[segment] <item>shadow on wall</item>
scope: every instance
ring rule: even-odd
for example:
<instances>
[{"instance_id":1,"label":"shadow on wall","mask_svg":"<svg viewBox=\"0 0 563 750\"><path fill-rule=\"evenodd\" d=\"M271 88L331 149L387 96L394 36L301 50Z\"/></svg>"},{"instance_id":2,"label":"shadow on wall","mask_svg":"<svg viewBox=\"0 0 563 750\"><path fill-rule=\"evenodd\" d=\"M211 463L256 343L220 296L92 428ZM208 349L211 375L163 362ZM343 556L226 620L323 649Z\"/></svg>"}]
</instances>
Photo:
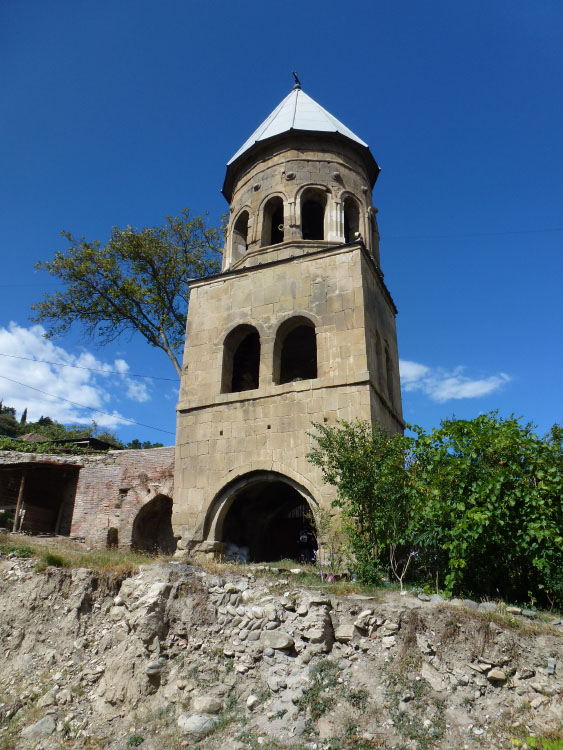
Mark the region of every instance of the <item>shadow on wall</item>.
<instances>
[{"instance_id":1,"label":"shadow on wall","mask_svg":"<svg viewBox=\"0 0 563 750\"><path fill-rule=\"evenodd\" d=\"M140 509L133 523L131 545L133 549L151 553L172 554L176 551L177 541L174 536L171 522L173 501L170 497L163 495L158 495Z\"/></svg>"}]
</instances>

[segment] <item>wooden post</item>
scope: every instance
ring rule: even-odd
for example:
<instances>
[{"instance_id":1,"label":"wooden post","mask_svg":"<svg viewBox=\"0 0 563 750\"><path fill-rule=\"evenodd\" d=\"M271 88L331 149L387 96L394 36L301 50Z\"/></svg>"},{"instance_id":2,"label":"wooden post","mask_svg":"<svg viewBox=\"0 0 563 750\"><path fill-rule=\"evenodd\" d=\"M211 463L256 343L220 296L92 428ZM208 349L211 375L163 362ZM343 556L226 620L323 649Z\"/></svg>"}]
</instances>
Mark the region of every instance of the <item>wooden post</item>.
<instances>
[{"instance_id":1,"label":"wooden post","mask_svg":"<svg viewBox=\"0 0 563 750\"><path fill-rule=\"evenodd\" d=\"M22 475L19 490L16 508L12 531L15 532L17 531L19 515L20 515L24 495L26 474L26 470L22 469Z\"/></svg>"}]
</instances>

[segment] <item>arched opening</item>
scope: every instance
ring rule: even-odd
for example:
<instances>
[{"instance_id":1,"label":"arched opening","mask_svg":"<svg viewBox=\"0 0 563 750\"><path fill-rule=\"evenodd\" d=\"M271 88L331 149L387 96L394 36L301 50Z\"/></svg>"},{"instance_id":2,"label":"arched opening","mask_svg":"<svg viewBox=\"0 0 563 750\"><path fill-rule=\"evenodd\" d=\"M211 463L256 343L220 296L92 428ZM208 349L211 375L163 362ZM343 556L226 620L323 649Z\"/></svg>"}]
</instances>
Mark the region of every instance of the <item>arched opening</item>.
<instances>
[{"instance_id":1,"label":"arched opening","mask_svg":"<svg viewBox=\"0 0 563 750\"><path fill-rule=\"evenodd\" d=\"M252 326L245 324L239 326L229 333L225 340L223 350L223 359L222 382L221 390L223 393L244 391L259 388L260 348L260 337L258 331Z\"/></svg>"},{"instance_id":2,"label":"arched opening","mask_svg":"<svg viewBox=\"0 0 563 750\"><path fill-rule=\"evenodd\" d=\"M248 245L248 228L249 214L245 209L238 217L233 227L232 240L232 255L233 261L240 259L246 252Z\"/></svg>"},{"instance_id":3,"label":"arched opening","mask_svg":"<svg viewBox=\"0 0 563 750\"><path fill-rule=\"evenodd\" d=\"M308 189L303 192L301 200L301 212L302 238L305 240L324 240L324 222L326 203L326 196L318 190Z\"/></svg>"},{"instance_id":4,"label":"arched opening","mask_svg":"<svg viewBox=\"0 0 563 750\"><path fill-rule=\"evenodd\" d=\"M274 355L273 378L274 383L280 384L309 379L317 378L317 351L315 325L307 318L299 316L285 321L278 330L274 347Z\"/></svg>"},{"instance_id":5,"label":"arched opening","mask_svg":"<svg viewBox=\"0 0 563 750\"><path fill-rule=\"evenodd\" d=\"M283 242L284 238L284 231L283 227L284 221L284 211L283 198L276 196L269 199L266 204L263 211L262 239L261 244L264 246L274 245Z\"/></svg>"},{"instance_id":6,"label":"arched opening","mask_svg":"<svg viewBox=\"0 0 563 750\"><path fill-rule=\"evenodd\" d=\"M221 539L226 545L225 552L227 558L250 562L260 562L275 561L287 558L304 562L312 562L317 545L313 521L308 503L298 490L286 482L274 479L264 478L248 484L236 494L225 516L222 526Z\"/></svg>"},{"instance_id":7,"label":"arched opening","mask_svg":"<svg viewBox=\"0 0 563 750\"><path fill-rule=\"evenodd\" d=\"M118 529L114 527L109 527L107 534L106 545L108 549L115 549L118 547L119 543Z\"/></svg>"},{"instance_id":8,"label":"arched opening","mask_svg":"<svg viewBox=\"0 0 563 750\"><path fill-rule=\"evenodd\" d=\"M385 350L386 372L386 377L387 393L390 401L393 406L394 403L394 386L393 367L391 358L387 344L386 343Z\"/></svg>"},{"instance_id":9,"label":"arched opening","mask_svg":"<svg viewBox=\"0 0 563 750\"><path fill-rule=\"evenodd\" d=\"M140 509L133 524L131 545L133 549L152 553L173 554L176 550L177 542L174 536L171 522L172 512L172 499L164 495L158 495Z\"/></svg>"},{"instance_id":10,"label":"arched opening","mask_svg":"<svg viewBox=\"0 0 563 750\"><path fill-rule=\"evenodd\" d=\"M344 202L344 231L345 243L351 243L356 239L356 235L359 231L360 223L360 216L358 203L353 197L347 196Z\"/></svg>"}]
</instances>

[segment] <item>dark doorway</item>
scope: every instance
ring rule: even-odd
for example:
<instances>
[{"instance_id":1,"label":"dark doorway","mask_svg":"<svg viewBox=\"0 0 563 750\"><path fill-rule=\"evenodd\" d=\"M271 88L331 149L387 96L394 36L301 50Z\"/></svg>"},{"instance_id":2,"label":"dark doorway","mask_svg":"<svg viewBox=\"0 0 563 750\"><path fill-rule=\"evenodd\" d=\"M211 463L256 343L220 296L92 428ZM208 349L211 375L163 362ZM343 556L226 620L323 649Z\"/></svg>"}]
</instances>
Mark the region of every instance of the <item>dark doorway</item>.
<instances>
[{"instance_id":1,"label":"dark doorway","mask_svg":"<svg viewBox=\"0 0 563 750\"><path fill-rule=\"evenodd\" d=\"M263 217L262 240L262 246L267 246L281 243L284 239L284 230L283 226L284 220L284 207L282 198L277 195L268 201L264 208Z\"/></svg>"},{"instance_id":2,"label":"dark doorway","mask_svg":"<svg viewBox=\"0 0 563 750\"><path fill-rule=\"evenodd\" d=\"M244 391L259 388L260 349L260 337L258 331L252 326L244 324L231 331L225 340L223 350L223 366L221 391L224 393Z\"/></svg>"},{"instance_id":3,"label":"dark doorway","mask_svg":"<svg viewBox=\"0 0 563 750\"><path fill-rule=\"evenodd\" d=\"M108 549L115 549L118 547L119 541L118 529L114 527L109 527L107 534L106 545Z\"/></svg>"},{"instance_id":4,"label":"dark doorway","mask_svg":"<svg viewBox=\"0 0 563 750\"><path fill-rule=\"evenodd\" d=\"M297 490L287 483L280 481L261 480L249 485L238 494L227 513L223 524L222 541L249 548L249 560L254 562L261 561L275 561L287 558L303 562L312 562L314 549L318 548L308 503Z\"/></svg>"},{"instance_id":5,"label":"dark doorway","mask_svg":"<svg viewBox=\"0 0 563 750\"><path fill-rule=\"evenodd\" d=\"M237 260L243 256L247 249L248 243L248 227L249 215L247 211L243 211L237 219L233 228L232 248L233 260Z\"/></svg>"},{"instance_id":6,"label":"dark doorway","mask_svg":"<svg viewBox=\"0 0 563 750\"><path fill-rule=\"evenodd\" d=\"M286 383L299 380L317 378L317 357L315 328L311 325L299 325L288 333L281 346L280 361L280 372L279 383Z\"/></svg>"},{"instance_id":7,"label":"dark doorway","mask_svg":"<svg viewBox=\"0 0 563 750\"><path fill-rule=\"evenodd\" d=\"M359 210L358 205L354 199L350 197L347 197L344 202L344 227L345 243L351 243L356 239L356 235L359 231Z\"/></svg>"},{"instance_id":8,"label":"dark doorway","mask_svg":"<svg viewBox=\"0 0 563 750\"><path fill-rule=\"evenodd\" d=\"M233 357L232 392L238 392L258 388L259 382L260 342L258 332L255 331L248 334L241 342L235 352Z\"/></svg>"},{"instance_id":9,"label":"dark doorway","mask_svg":"<svg viewBox=\"0 0 563 750\"><path fill-rule=\"evenodd\" d=\"M315 190L308 190L303 194L301 206L302 238L305 240L324 240L324 222L326 199L322 194Z\"/></svg>"},{"instance_id":10,"label":"dark doorway","mask_svg":"<svg viewBox=\"0 0 563 750\"><path fill-rule=\"evenodd\" d=\"M13 465L6 464L0 467L0 508L5 511L5 517L9 516L12 523L10 530L19 531L31 534L55 534L68 536L70 533L80 466L78 465L32 462Z\"/></svg>"},{"instance_id":11,"label":"dark doorway","mask_svg":"<svg viewBox=\"0 0 563 750\"><path fill-rule=\"evenodd\" d=\"M153 553L171 554L175 552L177 543L173 533L171 521L172 511L172 499L164 495L158 495L141 508L134 521L132 532L132 549Z\"/></svg>"}]
</instances>

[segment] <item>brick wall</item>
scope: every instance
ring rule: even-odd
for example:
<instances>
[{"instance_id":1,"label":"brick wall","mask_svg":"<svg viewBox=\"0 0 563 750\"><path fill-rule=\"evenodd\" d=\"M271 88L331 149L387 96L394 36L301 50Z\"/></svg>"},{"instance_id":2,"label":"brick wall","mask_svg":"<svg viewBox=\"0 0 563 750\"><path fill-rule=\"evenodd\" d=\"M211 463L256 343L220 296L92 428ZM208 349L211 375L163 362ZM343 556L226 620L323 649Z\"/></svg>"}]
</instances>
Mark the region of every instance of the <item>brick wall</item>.
<instances>
[{"instance_id":1,"label":"brick wall","mask_svg":"<svg viewBox=\"0 0 563 750\"><path fill-rule=\"evenodd\" d=\"M72 498L60 497L64 503L62 528L68 528L72 537L82 537L93 546L105 546L109 527L117 529L120 546L126 547L130 545L133 522L139 510L158 495L173 496L174 446L142 450L111 451L106 454L71 456L43 454L33 454L10 451L0 453L0 464L21 465L32 463L44 463L76 466L80 468L76 493Z\"/></svg>"}]
</instances>

